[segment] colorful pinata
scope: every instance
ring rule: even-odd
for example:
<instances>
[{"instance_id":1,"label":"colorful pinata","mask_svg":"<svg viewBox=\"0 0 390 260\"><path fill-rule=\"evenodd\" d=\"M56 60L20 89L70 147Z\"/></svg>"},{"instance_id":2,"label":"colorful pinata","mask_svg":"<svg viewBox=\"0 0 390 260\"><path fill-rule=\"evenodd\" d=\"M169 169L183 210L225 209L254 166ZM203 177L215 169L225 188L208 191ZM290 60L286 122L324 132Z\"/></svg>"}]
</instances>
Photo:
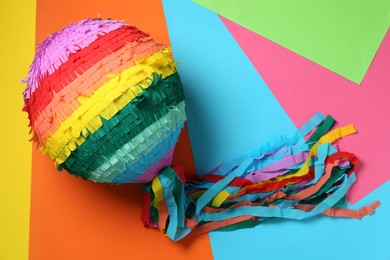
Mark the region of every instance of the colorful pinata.
<instances>
[{"instance_id":1,"label":"colorful pinata","mask_svg":"<svg viewBox=\"0 0 390 260\"><path fill-rule=\"evenodd\" d=\"M147 34L130 25L126 25L120 21L94 19L89 19L72 24L60 31L53 34L39 45L35 58L30 68L27 80L27 87L24 93L25 106L24 110L28 113L33 134L33 139L44 153L50 156L60 169L64 168L71 174L98 182L118 183L147 182L157 175L161 169L171 164L172 154L185 118L183 89L169 48L155 41Z\"/></svg>"},{"instance_id":2,"label":"colorful pinata","mask_svg":"<svg viewBox=\"0 0 390 260\"><path fill-rule=\"evenodd\" d=\"M217 229L229 230L253 226L273 218L303 219L320 214L335 216L359 218L371 213L379 206L379 201L359 210L344 209L346 193L356 179L354 172L357 165L357 159L353 154L339 151L332 143L341 137L355 133L355 128L351 125L330 131L335 122L333 118L317 114L292 137L280 136L237 158L220 166L208 174L199 182L187 181L180 167L171 165L173 151L185 119L184 97L181 82L169 49L153 40L149 35L132 26L113 20L89 19L71 25L52 35L40 45L30 69L24 94L25 104L24 110L28 113L34 141L58 166L77 176L94 181L118 184L125 183L143 183L145 205L142 220L147 227L156 227L173 240L181 239L191 232L195 234Z\"/></svg>"}]
</instances>

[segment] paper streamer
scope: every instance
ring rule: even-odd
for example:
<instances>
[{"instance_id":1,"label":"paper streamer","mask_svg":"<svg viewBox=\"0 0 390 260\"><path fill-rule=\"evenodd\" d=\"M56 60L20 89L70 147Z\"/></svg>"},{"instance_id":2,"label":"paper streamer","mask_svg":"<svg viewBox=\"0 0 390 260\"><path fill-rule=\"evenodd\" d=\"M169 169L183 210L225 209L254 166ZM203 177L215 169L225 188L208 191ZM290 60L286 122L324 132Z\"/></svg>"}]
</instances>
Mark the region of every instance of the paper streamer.
<instances>
[{"instance_id":1,"label":"paper streamer","mask_svg":"<svg viewBox=\"0 0 390 260\"><path fill-rule=\"evenodd\" d=\"M273 218L294 219L301 220L321 214L334 217L361 218L372 213L380 204L379 200L358 210L344 208L346 201L346 194L352 184L356 181L355 170L358 164L356 156L350 153L339 151L332 143L345 136L351 135L356 132L354 126L350 125L332 130L335 120L329 116L325 118L322 114L317 114L303 126L293 137L279 136L255 149L243 154L236 159L221 165L214 173L203 176L204 180L199 182L187 181L180 167L167 168L154 178L153 183L143 185L145 206L143 215L143 223L148 227L158 227L161 232L173 240L179 240L191 233L195 234L228 227L230 230L254 226ZM254 175L263 175L269 171L273 172L273 176L254 181Z\"/></svg>"}]
</instances>

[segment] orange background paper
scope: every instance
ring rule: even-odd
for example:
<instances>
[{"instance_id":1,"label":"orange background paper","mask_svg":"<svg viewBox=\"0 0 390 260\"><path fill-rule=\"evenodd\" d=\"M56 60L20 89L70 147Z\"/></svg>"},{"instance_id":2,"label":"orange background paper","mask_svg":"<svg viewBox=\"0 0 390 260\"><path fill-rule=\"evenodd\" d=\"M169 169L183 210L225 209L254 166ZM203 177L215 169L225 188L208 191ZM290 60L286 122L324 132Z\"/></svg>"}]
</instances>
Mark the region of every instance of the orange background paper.
<instances>
[{"instance_id":1,"label":"orange background paper","mask_svg":"<svg viewBox=\"0 0 390 260\"><path fill-rule=\"evenodd\" d=\"M43 155L39 150L33 149L32 164L32 179L29 259L34 260L57 259L149 259L153 258L166 259L212 259L212 254L208 235L203 235L176 243L163 236L156 230L145 229L140 220L142 201L140 188L136 185L127 185L115 186L86 182L80 178L76 178L64 172L58 172L49 158ZM126 23L134 25L144 31L149 33L157 40L169 46L168 32L166 27L162 4L160 0L139 1L119 0L101 1L85 0L81 1L49 0L37 0L36 27L36 42L38 43L45 39L49 34L58 30L72 22L100 15L102 18L123 19ZM175 162L183 164L187 173L194 174L195 170L188 136L187 127L182 132L175 154Z\"/></svg>"}]
</instances>

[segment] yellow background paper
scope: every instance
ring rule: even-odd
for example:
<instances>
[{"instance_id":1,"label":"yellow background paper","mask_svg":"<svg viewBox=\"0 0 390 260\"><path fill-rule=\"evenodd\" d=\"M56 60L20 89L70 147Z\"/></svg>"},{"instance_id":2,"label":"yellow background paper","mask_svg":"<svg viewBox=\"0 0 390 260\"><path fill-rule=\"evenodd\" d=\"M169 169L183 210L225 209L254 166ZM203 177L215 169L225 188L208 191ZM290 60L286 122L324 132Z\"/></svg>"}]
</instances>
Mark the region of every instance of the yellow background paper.
<instances>
[{"instance_id":1,"label":"yellow background paper","mask_svg":"<svg viewBox=\"0 0 390 260\"><path fill-rule=\"evenodd\" d=\"M29 139L27 114L22 112L23 102L22 93L25 86L20 84L20 80L27 76L28 69L34 55L35 35L35 19L36 7L35 0L18 0L16 1L0 1L1 37L0 45L1 49L1 57L0 68L1 78L0 127L1 138L0 161L1 165L0 204L1 221L0 226L0 259L19 260L28 258L29 226L31 159L32 143L25 141Z\"/></svg>"}]
</instances>

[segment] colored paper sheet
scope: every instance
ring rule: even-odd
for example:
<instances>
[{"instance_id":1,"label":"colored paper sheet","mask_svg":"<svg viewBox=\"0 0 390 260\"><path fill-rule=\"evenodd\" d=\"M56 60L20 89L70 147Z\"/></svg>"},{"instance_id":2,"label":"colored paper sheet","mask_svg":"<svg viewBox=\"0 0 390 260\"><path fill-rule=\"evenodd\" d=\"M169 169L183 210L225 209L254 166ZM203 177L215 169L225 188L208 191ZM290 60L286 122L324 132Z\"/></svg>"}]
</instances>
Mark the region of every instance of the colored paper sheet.
<instances>
[{"instance_id":1,"label":"colored paper sheet","mask_svg":"<svg viewBox=\"0 0 390 260\"><path fill-rule=\"evenodd\" d=\"M23 260L28 258L30 195L31 167L31 145L28 141L30 137L27 128L28 122L26 114L21 111L23 104L22 93L24 86L18 82L27 74L29 65L34 55L35 19L35 1L21 0L19 1L0 1L0 26L2 33L2 39L0 43L1 51L0 73L2 81L2 94L0 98L0 113L1 117L0 130L2 138L0 154L1 175L0 192L0 211L1 215L0 228L0 259L14 259Z\"/></svg>"},{"instance_id":2,"label":"colored paper sheet","mask_svg":"<svg viewBox=\"0 0 390 260\"><path fill-rule=\"evenodd\" d=\"M340 1L336 0L320 1L312 1L302 0L296 1L234 0L230 1L214 0L193 0L196 2L241 25L295 52L356 83L360 84L384 37L390 23L389 15L390 7L390 0L376 0L370 1L356 0Z\"/></svg>"},{"instance_id":3,"label":"colored paper sheet","mask_svg":"<svg viewBox=\"0 0 390 260\"><path fill-rule=\"evenodd\" d=\"M212 259L208 236L204 235L190 241L186 240L175 244L157 231L144 228L140 219L140 215L142 211L142 198L140 186L134 185L113 186L88 182L70 175L65 172L58 172L50 159L39 151L33 149L33 160L31 202L31 222L29 259L150 259L154 258L171 259ZM37 0L37 43L46 38L48 34L56 31L72 22L90 17L94 18L100 13L102 18L124 19L126 23L132 24L149 33L157 40L165 44L170 45L161 2L157 0L145 2L116 0L112 1L59 1ZM185 128L180 137L174 157L174 162L183 164L189 174L194 174L195 171L187 132ZM19 93L20 99L19 111L22 106L21 89ZM26 123L22 129L27 129Z\"/></svg>"},{"instance_id":4,"label":"colored paper sheet","mask_svg":"<svg viewBox=\"0 0 390 260\"><path fill-rule=\"evenodd\" d=\"M332 73L292 52L224 18L223 21L252 62L258 71L263 77L294 122L299 125L303 123L308 117L317 111L332 114L338 121L342 125L354 123L358 131L357 135L348 138L341 144L357 155L362 165L357 172L358 181L352 188L348 198L352 204L385 182L390 179L390 174L387 170L388 153L387 148L390 144L390 140L383 137L387 136L387 130L390 126L388 120L384 120L390 108L388 100L390 96L390 76L388 72L390 65L390 33L387 34L362 84L358 87L353 83Z\"/></svg>"},{"instance_id":5,"label":"colored paper sheet","mask_svg":"<svg viewBox=\"0 0 390 260\"><path fill-rule=\"evenodd\" d=\"M284 111L234 39L216 14L188 0L177 1L173 0L163 0L164 9L174 56L176 61L182 63L177 67L182 78L186 100L189 131L196 165L199 174L203 174L227 160L234 158L243 152L258 146L264 141L273 137L279 133L285 133L296 130Z\"/></svg>"}]
</instances>

